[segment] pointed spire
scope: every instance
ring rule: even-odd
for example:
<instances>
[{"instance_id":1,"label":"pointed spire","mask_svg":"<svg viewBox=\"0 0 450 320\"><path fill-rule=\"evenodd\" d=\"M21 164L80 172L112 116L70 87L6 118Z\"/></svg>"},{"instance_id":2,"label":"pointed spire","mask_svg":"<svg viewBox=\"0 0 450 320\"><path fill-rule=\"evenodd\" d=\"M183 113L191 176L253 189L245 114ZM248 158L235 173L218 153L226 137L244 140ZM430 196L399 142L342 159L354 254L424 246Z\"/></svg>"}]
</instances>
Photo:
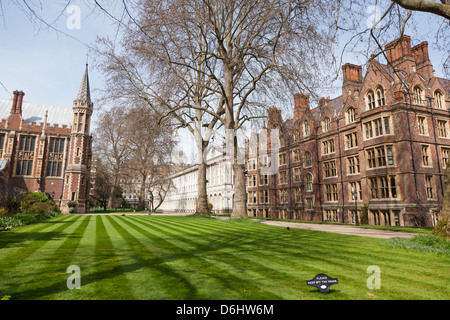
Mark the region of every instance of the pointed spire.
<instances>
[{"instance_id":1,"label":"pointed spire","mask_svg":"<svg viewBox=\"0 0 450 320\"><path fill-rule=\"evenodd\" d=\"M84 101L91 102L90 95L89 81L88 72L88 65L86 62L86 68L85 73L83 77L81 85L76 100L80 101Z\"/></svg>"}]
</instances>

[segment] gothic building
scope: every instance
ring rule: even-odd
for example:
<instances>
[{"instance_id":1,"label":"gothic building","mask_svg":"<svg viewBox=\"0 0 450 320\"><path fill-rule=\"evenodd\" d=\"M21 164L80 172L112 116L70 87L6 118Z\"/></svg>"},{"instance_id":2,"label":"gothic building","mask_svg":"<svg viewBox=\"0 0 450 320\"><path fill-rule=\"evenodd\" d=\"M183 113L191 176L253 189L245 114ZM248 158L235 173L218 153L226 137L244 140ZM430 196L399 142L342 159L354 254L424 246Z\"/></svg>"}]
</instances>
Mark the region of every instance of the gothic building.
<instances>
[{"instance_id":1,"label":"gothic building","mask_svg":"<svg viewBox=\"0 0 450 320\"><path fill-rule=\"evenodd\" d=\"M86 212L88 208L89 177L91 157L91 148L90 123L93 107L90 97L88 70L87 65L76 100L71 111L70 108L36 104L23 101L24 92L15 90L13 100L0 100L0 174L4 183L8 183L24 190L39 191L49 194L65 214L69 212L68 202L73 201L77 202L76 212Z\"/></svg>"},{"instance_id":2,"label":"gothic building","mask_svg":"<svg viewBox=\"0 0 450 320\"><path fill-rule=\"evenodd\" d=\"M311 108L308 95L298 94L294 96L293 118L283 122L280 110L274 107L268 111L267 130L279 129L278 171L273 175L261 173L262 169L270 164L270 154L266 155L259 153L249 154L248 165L248 215L346 223L355 223L365 219L371 224L407 226L421 224L431 226L436 223L443 200L444 188L443 174L448 162L450 151L449 109L450 105L450 80L436 77L428 53L427 41L411 47L410 37L406 35L386 45L387 64L382 64L373 57L369 62L364 77L361 66L346 63L342 68L343 74L342 95L332 99L323 97L316 108Z\"/></svg>"}]
</instances>

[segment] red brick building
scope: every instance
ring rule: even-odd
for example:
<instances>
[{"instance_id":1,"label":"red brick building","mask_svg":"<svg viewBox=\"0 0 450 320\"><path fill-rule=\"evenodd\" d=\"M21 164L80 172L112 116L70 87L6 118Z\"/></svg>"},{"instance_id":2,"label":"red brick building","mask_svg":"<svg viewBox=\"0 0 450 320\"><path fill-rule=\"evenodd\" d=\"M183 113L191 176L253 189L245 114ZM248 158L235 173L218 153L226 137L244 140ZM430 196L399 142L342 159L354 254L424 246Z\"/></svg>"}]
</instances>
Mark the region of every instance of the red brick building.
<instances>
[{"instance_id":1,"label":"red brick building","mask_svg":"<svg viewBox=\"0 0 450 320\"><path fill-rule=\"evenodd\" d=\"M248 215L253 216L265 216L306 220L355 223L356 219L367 218L369 224L386 225L411 225L424 224L430 226L435 225L442 204L444 188L443 176L450 153L450 97L450 80L436 77L428 53L427 41L411 47L410 36L404 36L386 45L387 65L381 64L374 58L370 60L364 78L361 66L346 64L342 67L343 75L342 95L333 99L322 98L318 107L311 109L308 95L295 94L293 118L283 122L280 109L274 108L269 109L267 129L279 129L280 143L277 175L261 175L261 169L267 161L263 155L250 154L248 162Z\"/></svg>"},{"instance_id":2,"label":"red brick building","mask_svg":"<svg viewBox=\"0 0 450 320\"><path fill-rule=\"evenodd\" d=\"M25 190L47 192L61 208L64 213L68 213L67 202L72 201L78 201L76 212L84 212L88 209L89 171L91 159L91 137L89 133L90 122L93 106L90 97L88 71L87 67L76 99L73 103L72 110L68 108L35 104L22 101L25 93L21 91L14 91L13 100L0 100L0 163L2 164L1 173L3 180Z\"/></svg>"}]
</instances>

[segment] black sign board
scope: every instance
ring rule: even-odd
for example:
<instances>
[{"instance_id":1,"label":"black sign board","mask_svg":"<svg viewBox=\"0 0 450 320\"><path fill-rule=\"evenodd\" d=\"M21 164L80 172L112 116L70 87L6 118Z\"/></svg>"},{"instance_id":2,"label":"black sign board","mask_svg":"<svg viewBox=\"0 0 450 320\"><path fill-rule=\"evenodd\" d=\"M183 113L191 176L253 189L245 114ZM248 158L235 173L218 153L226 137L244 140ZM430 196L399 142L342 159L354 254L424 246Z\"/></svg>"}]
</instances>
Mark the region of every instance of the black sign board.
<instances>
[{"instance_id":1,"label":"black sign board","mask_svg":"<svg viewBox=\"0 0 450 320\"><path fill-rule=\"evenodd\" d=\"M312 280L306 281L307 285L317 287L321 293L322 292L325 296L329 291L329 288L331 285L338 284L338 279L336 278L331 278L328 276L324 274L317 274Z\"/></svg>"}]
</instances>

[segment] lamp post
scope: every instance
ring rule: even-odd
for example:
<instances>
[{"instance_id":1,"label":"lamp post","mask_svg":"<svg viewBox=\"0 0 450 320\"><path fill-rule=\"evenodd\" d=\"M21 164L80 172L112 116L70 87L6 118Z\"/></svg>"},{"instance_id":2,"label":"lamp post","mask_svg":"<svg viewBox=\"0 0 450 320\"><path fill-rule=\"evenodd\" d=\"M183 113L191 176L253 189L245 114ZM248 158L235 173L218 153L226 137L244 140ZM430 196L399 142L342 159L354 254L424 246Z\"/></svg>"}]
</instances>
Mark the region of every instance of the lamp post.
<instances>
[{"instance_id":1,"label":"lamp post","mask_svg":"<svg viewBox=\"0 0 450 320\"><path fill-rule=\"evenodd\" d=\"M351 192L355 201L355 225L358 226L359 226L358 212L357 207L357 193L358 193L352 186Z\"/></svg>"},{"instance_id":2,"label":"lamp post","mask_svg":"<svg viewBox=\"0 0 450 320\"><path fill-rule=\"evenodd\" d=\"M150 193L149 204L149 212L152 212L153 208L153 194L151 190L148 192Z\"/></svg>"}]
</instances>

